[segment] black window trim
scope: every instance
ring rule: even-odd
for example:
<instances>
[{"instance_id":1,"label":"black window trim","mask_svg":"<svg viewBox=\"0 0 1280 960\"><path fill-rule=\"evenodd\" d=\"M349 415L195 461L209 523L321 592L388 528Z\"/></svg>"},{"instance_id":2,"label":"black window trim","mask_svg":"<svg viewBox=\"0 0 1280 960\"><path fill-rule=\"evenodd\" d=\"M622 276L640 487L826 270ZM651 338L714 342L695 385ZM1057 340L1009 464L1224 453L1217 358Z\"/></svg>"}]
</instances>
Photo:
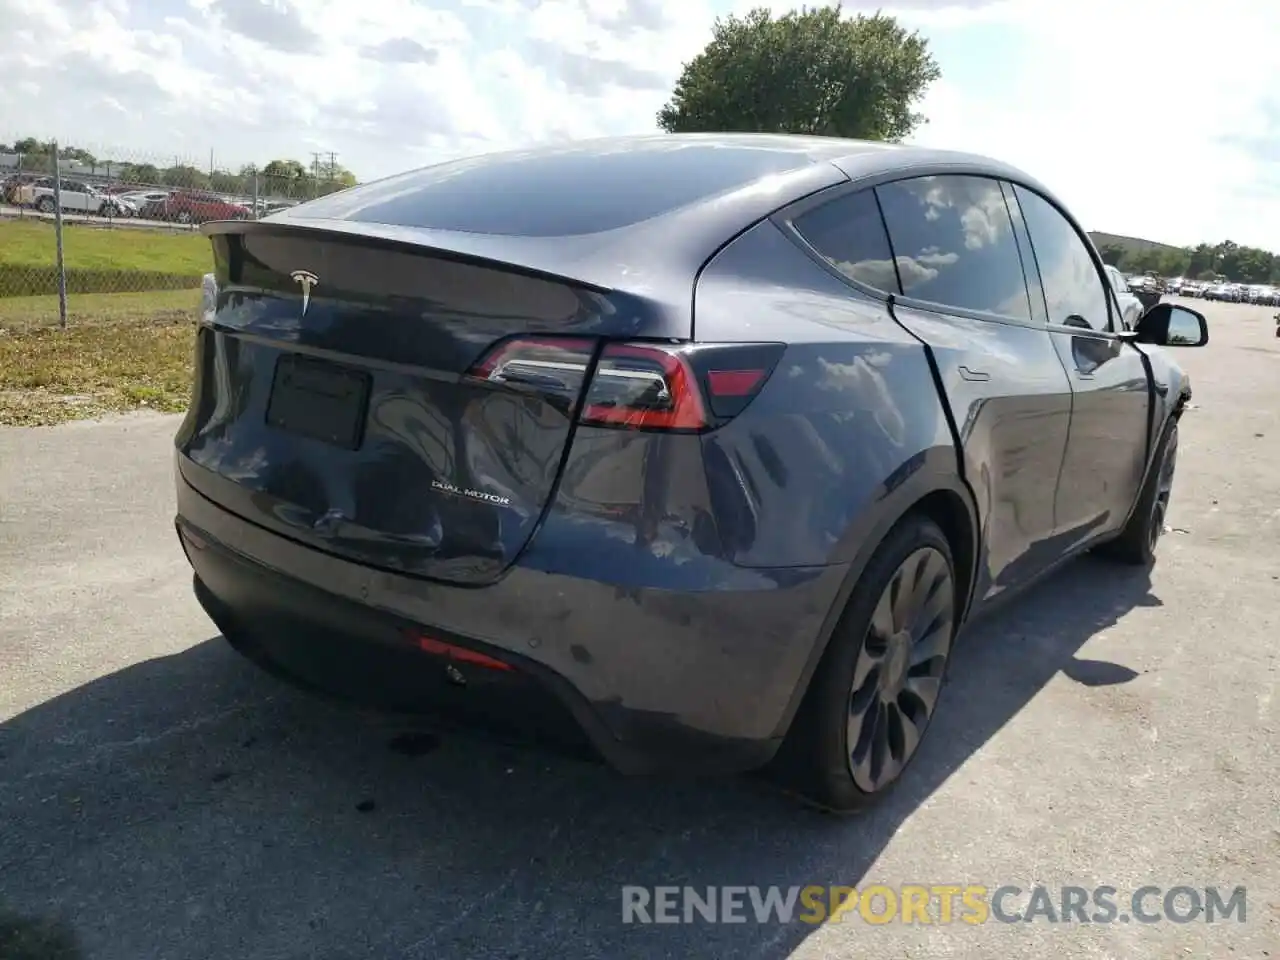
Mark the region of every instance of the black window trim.
<instances>
[{"instance_id":1,"label":"black window trim","mask_svg":"<svg viewBox=\"0 0 1280 960\"><path fill-rule=\"evenodd\" d=\"M988 169L962 164L919 163L832 186L787 205L772 216L773 222L829 273L855 289L880 301L932 313L1043 330L1047 325L1033 317L1022 318L971 309L915 298L902 293L899 277L899 291L882 291L855 280L838 271L808 243L794 226L794 221L811 210L855 193L892 183L928 177L957 176L994 180L999 184L1010 179ZM877 193L875 197L895 268L897 273L897 257ZM1030 309L1031 293L1024 275L1024 283Z\"/></svg>"},{"instance_id":2,"label":"black window trim","mask_svg":"<svg viewBox=\"0 0 1280 960\"><path fill-rule=\"evenodd\" d=\"M1110 281L1103 269L1103 262L1095 247L1073 216L1058 203L1041 190L1011 178L1003 178L1012 185L1035 195L1045 202L1062 216L1084 244L1086 251L1093 262L1097 278L1105 290L1108 307L1107 330L1088 329L1055 323L1050 319L1045 325L1051 332L1068 333L1074 336L1092 335L1100 339L1115 340L1122 339L1116 329L1119 316L1118 303ZM1035 251L1035 241L1028 223L1027 232L1043 291L1043 275L1039 268L1038 255Z\"/></svg>"},{"instance_id":3,"label":"black window trim","mask_svg":"<svg viewBox=\"0 0 1280 960\"><path fill-rule=\"evenodd\" d=\"M1032 322L1039 327L1047 327L1049 314L1047 301L1044 289L1043 280L1031 241L1029 227L1026 222L1011 182L1003 178L1000 184L1007 211L1010 217L1027 288ZM1035 290L1039 290L1038 304Z\"/></svg>"}]
</instances>

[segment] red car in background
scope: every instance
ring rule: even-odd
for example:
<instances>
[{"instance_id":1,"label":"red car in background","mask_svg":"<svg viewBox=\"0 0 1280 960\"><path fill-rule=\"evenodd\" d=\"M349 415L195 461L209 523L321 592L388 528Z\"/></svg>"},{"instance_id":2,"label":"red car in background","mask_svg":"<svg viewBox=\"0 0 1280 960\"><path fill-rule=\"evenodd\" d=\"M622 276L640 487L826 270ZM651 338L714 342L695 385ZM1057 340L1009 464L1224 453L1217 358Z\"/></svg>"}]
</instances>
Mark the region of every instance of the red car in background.
<instances>
[{"instance_id":1,"label":"red car in background","mask_svg":"<svg viewBox=\"0 0 1280 960\"><path fill-rule=\"evenodd\" d=\"M213 193L180 190L170 193L166 199L147 203L138 211L139 218L175 221L183 224L198 223L216 220L242 220L251 218L252 214L248 206L229 201Z\"/></svg>"}]
</instances>

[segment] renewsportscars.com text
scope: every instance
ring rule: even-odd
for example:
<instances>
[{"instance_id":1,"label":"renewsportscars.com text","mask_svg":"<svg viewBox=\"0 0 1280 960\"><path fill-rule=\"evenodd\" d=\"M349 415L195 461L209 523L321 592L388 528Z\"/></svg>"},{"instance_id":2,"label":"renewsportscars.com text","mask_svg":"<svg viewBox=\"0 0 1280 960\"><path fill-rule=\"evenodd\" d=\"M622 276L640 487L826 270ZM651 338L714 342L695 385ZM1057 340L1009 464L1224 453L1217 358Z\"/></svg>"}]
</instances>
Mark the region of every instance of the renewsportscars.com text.
<instances>
[{"instance_id":1,"label":"renewsportscars.com text","mask_svg":"<svg viewBox=\"0 0 1280 960\"><path fill-rule=\"evenodd\" d=\"M1041 923L1064 924L1244 922L1246 918L1246 887L1143 886L1127 893L1110 886L1031 887L937 884L921 885L851 887L814 885L789 887L729 886L714 887L630 886L622 887L622 918L624 923L661 924L700 923L814 924L855 921L871 924L930 924Z\"/></svg>"}]
</instances>

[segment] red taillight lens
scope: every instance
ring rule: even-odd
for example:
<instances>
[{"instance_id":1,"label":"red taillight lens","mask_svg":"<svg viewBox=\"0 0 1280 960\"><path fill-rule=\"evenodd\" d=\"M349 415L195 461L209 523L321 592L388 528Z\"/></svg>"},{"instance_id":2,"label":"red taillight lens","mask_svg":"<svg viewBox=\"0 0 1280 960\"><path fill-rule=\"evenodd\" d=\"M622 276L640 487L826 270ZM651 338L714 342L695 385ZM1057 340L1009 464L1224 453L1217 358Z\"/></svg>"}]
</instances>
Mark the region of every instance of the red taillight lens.
<instances>
[{"instance_id":1,"label":"red taillight lens","mask_svg":"<svg viewBox=\"0 0 1280 960\"><path fill-rule=\"evenodd\" d=\"M642 430L700 431L737 415L758 394L784 351L782 344L678 344L629 342L606 344L600 352L590 383L585 382L597 341L585 338L559 337L529 337L503 341L482 358L468 374L470 378L537 392L567 411L582 396L581 423Z\"/></svg>"},{"instance_id":2,"label":"red taillight lens","mask_svg":"<svg viewBox=\"0 0 1280 960\"><path fill-rule=\"evenodd\" d=\"M692 371L676 349L656 345L612 344L603 349L590 385L581 417L582 422L642 429L679 430L698 430L708 426L708 417Z\"/></svg>"}]
</instances>

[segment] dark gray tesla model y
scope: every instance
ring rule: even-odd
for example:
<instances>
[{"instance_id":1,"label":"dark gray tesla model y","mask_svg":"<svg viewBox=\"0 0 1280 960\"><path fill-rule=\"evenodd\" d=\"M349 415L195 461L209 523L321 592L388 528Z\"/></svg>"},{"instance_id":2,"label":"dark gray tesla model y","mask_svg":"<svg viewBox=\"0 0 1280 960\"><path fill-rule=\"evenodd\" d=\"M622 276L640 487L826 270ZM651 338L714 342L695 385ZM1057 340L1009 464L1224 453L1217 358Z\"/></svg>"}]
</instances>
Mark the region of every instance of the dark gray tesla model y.
<instances>
[{"instance_id":1,"label":"dark gray tesla model y","mask_svg":"<svg viewBox=\"0 0 1280 960\"><path fill-rule=\"evenodd\" d=\"M194 398L176 440L177 526L204 608L235 647L288 680L317 689L531 730L567 728L621 771L770 769L819 805L851 810L884 793L908 764L932 718L959 627L1072 555L1098 546L1125 562L1149 563L1164 524L1189 380L1161 348L1208 342L1202 315L1160 303L1127 332L1098 255L1079 225L1046 188L1016 169L981 157L876 143L786 136L704 135L612 139L451 162L347 190L256 221L206 224L216 260L199 326Z\"/></svg>"}]
</instances>

